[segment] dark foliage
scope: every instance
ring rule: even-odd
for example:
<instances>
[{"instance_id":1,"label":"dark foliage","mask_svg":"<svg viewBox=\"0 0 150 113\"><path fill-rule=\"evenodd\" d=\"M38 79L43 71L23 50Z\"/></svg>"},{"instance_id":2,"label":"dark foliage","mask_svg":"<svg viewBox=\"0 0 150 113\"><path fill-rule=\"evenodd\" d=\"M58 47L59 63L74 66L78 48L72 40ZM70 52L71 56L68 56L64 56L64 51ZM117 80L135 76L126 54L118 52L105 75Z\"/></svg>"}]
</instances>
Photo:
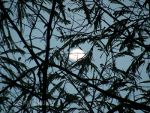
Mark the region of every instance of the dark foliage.
<instances>
[{"instance_id":1,"label":"dark foliage","mask_svg":"<svg viewBox=\"0 0 150 113\"><path fill-rule=\"evenodd\" d=\"M116 112L123 113L136 113L139 111L145 113L150 112L150 39L150 4L149 0L67 0L0 0L0 112L7 113L49 113L71 113L75 112L88 113L112 113ZM86 46L86 53L85 57L75 62L70 61L68 57L70 50L75 47L82 47Z\"/></svg>"}]
</instances>

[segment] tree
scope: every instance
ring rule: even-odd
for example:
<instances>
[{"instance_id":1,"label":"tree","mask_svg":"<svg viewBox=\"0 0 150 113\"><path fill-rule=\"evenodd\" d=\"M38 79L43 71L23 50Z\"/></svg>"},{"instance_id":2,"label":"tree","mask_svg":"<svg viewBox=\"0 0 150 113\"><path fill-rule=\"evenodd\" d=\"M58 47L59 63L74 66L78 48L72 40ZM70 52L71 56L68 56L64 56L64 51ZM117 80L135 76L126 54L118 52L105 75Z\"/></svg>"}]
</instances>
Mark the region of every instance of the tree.
<instances>
[{"instance_id":1,"label":"tree","mask_svg":"<svg viewBox=\"0 0 150 113\"><path fill-rule=\"evenodd\" d=\"M61 112L68 113L77 112L88 113L86 112L95 113L111 113L115 112L124 113L128 112L135 113L138 111L146 113L150 112L150 97L149 99L150 90L149 86L150 82L150 65L149 61L150 47L149 42L150 32L150 2L147 0L125 0L109 0L105 1L101 0L28 0L21 0L15 1L11 0L1 0L0 3L0 59L0 110L7 113L16 112L25 112L30 113L34 112L53 113ZM83 44L88 48L85 57L75 62L70 61L68 58L69 52L72 48L82 46ZM58 45L52 44L57 41Z\"/></svg>"}]
</instances>

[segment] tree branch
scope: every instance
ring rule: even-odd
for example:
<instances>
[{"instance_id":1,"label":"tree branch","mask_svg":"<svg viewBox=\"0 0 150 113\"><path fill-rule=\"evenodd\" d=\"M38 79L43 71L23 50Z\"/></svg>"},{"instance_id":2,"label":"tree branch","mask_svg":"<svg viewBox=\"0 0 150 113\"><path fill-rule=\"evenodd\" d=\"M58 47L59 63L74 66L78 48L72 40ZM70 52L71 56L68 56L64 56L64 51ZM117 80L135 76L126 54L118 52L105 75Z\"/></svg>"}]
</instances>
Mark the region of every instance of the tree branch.
<instances>
[{"instance_id":1,"label":"tree branch","mask_svg":"<svg viewBox=\"0 0 150 113\"><path fill-rule=\"evenodd\" d=\"M62 70L67 73L71 75L79 80L84 83L88 85L88 86L93 88L105 95L116 99L120 101L121 102L128 104L129 104L131 105L127 107L131 107L135 109L142 109L150 112L150 107L143 104L138 103L130 100L128 99L123 98L116 95L112 94L111 93L99 88L98 86L97 88L97 86L90 83L86 80L85 79L80 77L77 75L73 73L67 69L55 64L51 63L49 63L49 66L53 66L61 70Z\"/></svg>"},{"instance_id":2,"label":"tree branch","mask_svg":"<svg viewBox=\"0 0 150 113\"><path fill-rule=\"evenodd\" d=\"M46 113L46 108L47 94L48 85L47 82L47 77L48 65L49 57L50 39L51 39L53 30L52 29L52 23L54 16L56 4L56 0L53 0L52 3L52 9L50 14L49 21L47 25L47 29L46 42L46 49L45 62L44 60L43 64L44 62L42 70L43 76L43 81L42 88L43 86L42 91L42 109L43 113Z\"/></svg>"},{"instance_id":3,"label":"tree branch","mask_svg":"<svg viewBox=\"0 0 150 113\"><path fill-rule=\"evenodd\" d=\"M38 56L36 56L32 49L29 47L22 34L12 20L6 11L3 5L3 2L0 0L0 8L3 12L6 17L9 21L14 29L17 33L21 40L27 48L34 60L39 67L40 65L37 59Z\"/></svg>"}]
</instances>

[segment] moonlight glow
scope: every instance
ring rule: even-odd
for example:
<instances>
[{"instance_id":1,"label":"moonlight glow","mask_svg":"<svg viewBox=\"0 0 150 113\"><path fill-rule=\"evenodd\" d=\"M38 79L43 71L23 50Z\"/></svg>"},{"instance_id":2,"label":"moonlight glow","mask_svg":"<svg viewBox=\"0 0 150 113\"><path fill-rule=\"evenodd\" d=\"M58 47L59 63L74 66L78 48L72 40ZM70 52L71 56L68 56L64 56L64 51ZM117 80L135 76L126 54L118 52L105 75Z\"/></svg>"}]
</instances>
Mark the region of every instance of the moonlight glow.
<instances>
[{"instance_id":1,"label":"moonlight glow","mask_svg":"<svg viewBox=\"0 0 150 113\"><path fill-rule=\"evenodd\" d=\"M84 51L80 50L82 49L77 48L75 49L74 49L70 52L69 57L70 60L75 61L76 61L84 57L85 54Z\"/></svg>"}]
</instances>

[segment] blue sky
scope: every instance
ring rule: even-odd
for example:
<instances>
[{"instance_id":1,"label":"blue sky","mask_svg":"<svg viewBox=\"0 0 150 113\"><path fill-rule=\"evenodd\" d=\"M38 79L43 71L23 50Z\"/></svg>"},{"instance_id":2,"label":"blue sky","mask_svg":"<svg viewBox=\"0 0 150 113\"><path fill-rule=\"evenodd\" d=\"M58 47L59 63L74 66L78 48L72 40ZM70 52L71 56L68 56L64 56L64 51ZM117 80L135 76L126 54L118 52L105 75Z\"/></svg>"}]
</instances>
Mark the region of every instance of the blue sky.
<instances>
[{"instance_id":1,"label":"blue sky","mask_svg":"<svg viewBox=\"0 0 150 113\"><path fill-rule=\"evenodd\" d=\"M70 13L67 9L69 8L71 9L76 6L75 5L70 3L69 5L67 4L65 4L66 8L67 12L66 18L71 21L69 22L72 23L67 25L59 23L55 27L55 31L54 29L53 35L50 42L50 47L52 48L51 53L55 52L56 50L60 48L65 44L66 44L69 39L63 42L57 38L61 35L60 32L59 28L64 27L63 32L66 35L72 35L78 33L85 33L90 36L89 37L95 34L90 33L94 30L92 29L95 27L90 25L86 26L87 23L88 22L81 19L85 18L84 12L80 11L77 13ZM32 34L32 38L36 38L32 42L33 45L43 50L45 49L45 35L43 35L46 29L45 25L39 20L38 19L38 24L37 22L36 27L39 29L34 30ZM101 64L104 65L107 59L108 60L110 56L110 63L111 61L111 56L110 54L108 58L107 56L103 51L99 50L101 48L95 47L94 46L93 53L92 61L101 71ZM128 68L132 61L132 58L127 56L123 56L125 57L119 57L116 61L116 67L122 70L126 70ZM93 45L94 44L90 42L86 42L77 46L77 48L80 47L86 54L89 52ZM16 54L16 58L22 57L20 58L22 58L21 61L26 63L30 67L31 67L35 66L35 62L26 61L30 55L29 54L24 56L23 57L19 54ZM15 31L11 31L12 35L15 42L18 42L18 46L22 48L24 51L28 52L27 50L21 42L19 42L20 40L18 36ZM23 27L24 31L24 36L28 41L29 37L30 33L30 28L27 28L29 27L25 25L25 27ZM146 73L145 67L147 64L145 64L145 66L141 68L140 71L141 75L143 75L141 80L144 80L149 78L146 75L145 77ZM113 19L106 14L104 14L103 17L103 19L104 20L111 25L112 23L113 25ZM76 91L70 83L66 83L68 84L66 88L67 91L71 93L76 93ZM69 48L68 45L65 49L60 52L60 54L67 56L68 55L70 50L74 48L68 49ZM89 69L89 70L86 76L93 77L92 72L94 71ZM48 13L46 12L41 12L41 13L48 21ZM102 30L103 28L107 29L108 26L103 20L102 24ZM136 55L141 54L141 50L139 49L138 49L134 51ZM111 5L108 1L109 0L107 0L103 3L106 5ZM74 73L78 73L78 72L75 68L71 69ZM75 63L71 61L68 61L69 66ZM112 5L112 9L114 8L120 7L117 5ZM72 40L75 40L83 37L74 37L76 38L72 38ZM107 38L105 41L105 39L101 41L105 44L107 43ZM24 23L27 23L27 21L28 20L24 19ZM126 5L131 4L128 2L126 2ZM104 89L109 87L102 86ZM51 69L48 71L56 71ZM34 51L37 52L39 51L35 49ZM41 58L44 58L44 55L42 55ZM30 46L30 44L31 44L29 40L28 42ZM146 60L147 63L150 61L148 60ZM96 33L99 35L102 33ZM85 26L87 27L81 27L83 26ZM145 43L149 43L148 41ZM58 59L56 58L55 58L56 60ZM109 61L108 64L109 66Z\"/></svg>"}]
</instances>

